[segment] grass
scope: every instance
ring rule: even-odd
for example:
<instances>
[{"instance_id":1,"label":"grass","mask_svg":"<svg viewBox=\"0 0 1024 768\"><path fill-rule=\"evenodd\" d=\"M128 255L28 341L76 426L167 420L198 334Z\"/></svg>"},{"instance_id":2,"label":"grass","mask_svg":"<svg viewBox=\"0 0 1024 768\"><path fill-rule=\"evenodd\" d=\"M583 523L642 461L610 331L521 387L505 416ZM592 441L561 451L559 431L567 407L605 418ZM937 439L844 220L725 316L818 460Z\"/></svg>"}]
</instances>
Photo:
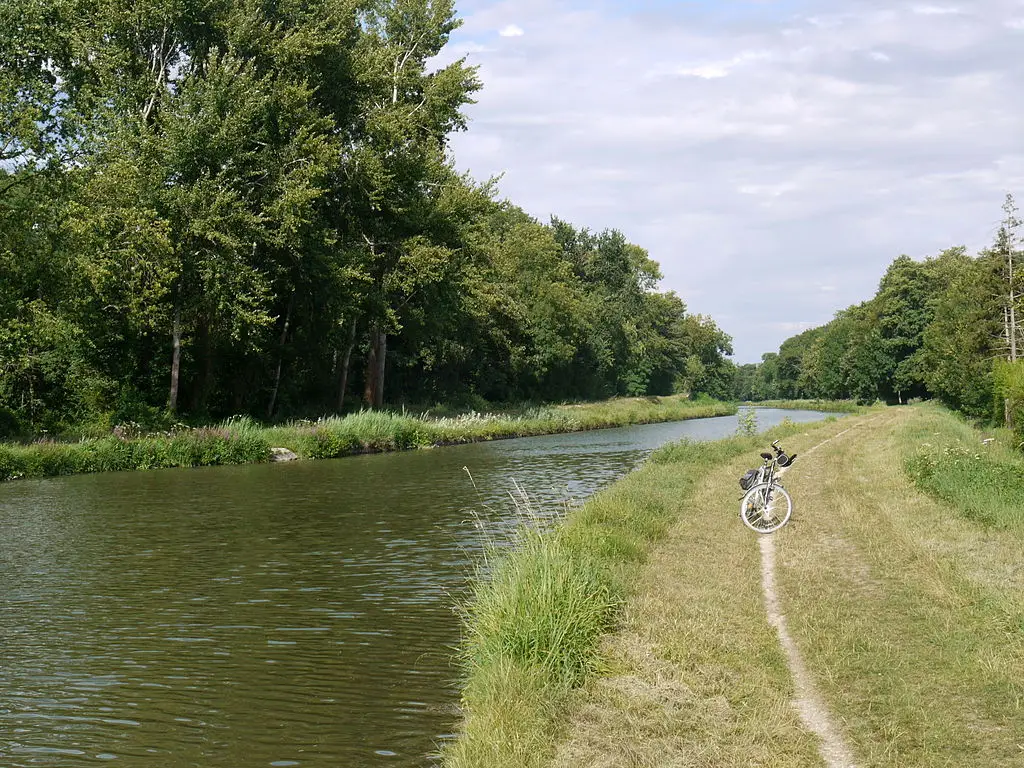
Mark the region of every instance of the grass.
<instances>
[{"instance_id":1,"label":"grass","mask_svg":"<svg viewBox=\"0 0 1024 768\"><path fill-rule=\"evenodd\" d=\"M657 398L623 398L598 403L534 408L515 414L486 414L473 412L441 418L383 411L365 411L341 417L327 417L314 421L298 421L279 427L265 427L246 417L234 417L214 426L193 428L181 424L168 431L142 434L135 425L119 425L111 435L72 442L41 440L25 445L0 445L0 480L91 472L269 462L272 447L287 448L303 459L325 459L360 453L402 450L515 437L549 434L732 414L736 406L709 400L691 401L681 397Z\"/></svg>"},{"instance_id":2,"label":"grass","mask_svg":"<svg viewBox=\"0 0 1024 768\"><path fill-rule=\"evenodd\" d=\"M681 573L663 574L658 566L665 565L654 550L685 514L682 527L716 549L712 569L723 595L732 595L749 609L757 585L746 577L757 572L742 556L735 573L722 565L743 548L731 546L744 537L734 515L723 516L705 507L708 476L728 472L729 486L716 482L714 493L722 504L734 504L738 489L735 479L768 440L804 433L808 426L787 424L759 437L739 437L711 444L678 444L656 452L648 464L574 511L549 532L526 531L520 544L479 578L465 612L463 724L460 736L444 753L448 768L540 767L565 758L556 748L570 727L565 712L581 707L580 699L598 680L635 678L623 672L624 654L609 648L610 638L622 636L621 627L644 628L670 620L669 635L681 628L668 618L674 614L660 605L642 619L637 613L638 588L655 572L683 590L702 581ZM785 680L784 660L766 630L754 634L753 646L736 653L755 677L766 674ZM761 750L807 751L809 742L794 726L777 731L763 718L752 718ZM572 765L598 765L603 755L639 744L613 729L610 739ZM677 637L678 647L657 649L665 659L685 659L691 636L707 626L712 641L723 636L700 617L688 633ZM703 551L670 558L674 568L708 570ZM742 707L758 706L742 685L726 685ZM694 717L706 711L692 702ZM615 729L627 720L611 718ZM774 724L777 701L771 701ZM685 601L691 609L702 601ZM768 659L767 674L759 662ZM697 524L688 515L701 516Z\"/></svg>"},{"instance_id":3,"label":"grass","mask_svg":"<svg viewBox=\"0 0 1024 768\"><path fill-rule=\"evenodd\" d=\"M558 528L534 538L493 570L494 578L479 585L477 599L489 605L487 622L468 611L463 733L446 754L448 768L656 766L822 766L816 738L805 730L792 706L793 682L774 631L766 622L757 538L737 521L738 478L772 435L699 446L681 444L658 452L646 466L571 513ZM1024 760L1024 532L1018 521L1019 460L1010 434L997 431L994 442L950 413L928 405L873 410L854 418L778 430L788 451L802 454L784 480L796 503L792 523L774 536L780 605L797 646L859 766L1019 766ZM586 569L564 600L552 597L567 578L538 579L555 569L528 564L544 546L563 554L565 569ZM923 455L942 469L922 473ZM573 661L556 660L564 648ZM584 610L585 595L599 596Z\"/></svg>"},{"instance_id":4,"label":"grass","mask_svg":"<svg viewBox=\"0 0 1024 768\"><path fill-rule=\"evenodd\" d=\"M904 440L916 446L904 457L904 466L918 487L933 496L946 502L962 517L996 528L1024 531L1024 456L1016 448L1016 441L1007 430L996 430L989 438L971 427L964 421L937 407L922 409L922 416L906 429Z\"/></svg>"},{"instance_id":5,"label":"grass","mask_svg":"<svg viewBox=\"0 0 1024 768\"><path fill-rule=\"evenodd\" d=\"M1006 444L982 447L983 435L938 407L919 406L886 411L865 429L835 441L811 456L787 486L811 513L780 537L780 582L791 631L862 766L1020 766L1024 760L1024 578L1019 566L1024 538L1015 501L1021 480L1009 471L1021 465Z\"/></svg>"},{"instance_id":6,"label":"grass","mask_svg":"<svg viewBox=\"0 0 1024 768\"><path fill-rule=\"evenodd\" d=\"M784 409L802 409L841 413L861 413L867 411L871 406L860 405L854 400L793 399L795 400L771 400L759 402L744 402L743 405Z\"/></svg>"},{"instance_id":7,"label":"grass","mask_svg":"<svg viewBox=\"0 0 1024 768\"><path fill-rule=\"evenodd\" d=\"M72 443L40 441L27 445L0 445L0 481L29 477L56 476L83 473L262 462L270 459L271 445L260 432L244 424L237 425L227 422L219 426L181 430L142 437L124 438L115 435Z\"/></svg>"}]
</instances>

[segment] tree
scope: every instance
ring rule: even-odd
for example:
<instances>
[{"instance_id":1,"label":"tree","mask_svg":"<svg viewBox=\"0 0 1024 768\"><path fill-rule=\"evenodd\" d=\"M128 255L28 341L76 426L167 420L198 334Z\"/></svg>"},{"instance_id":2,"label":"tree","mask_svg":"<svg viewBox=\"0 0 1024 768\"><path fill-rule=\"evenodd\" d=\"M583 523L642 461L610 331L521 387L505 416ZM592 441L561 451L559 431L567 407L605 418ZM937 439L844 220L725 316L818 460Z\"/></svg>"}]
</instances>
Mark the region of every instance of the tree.
<instances>
[{"instance_id":1,"label":"tree","mask_svg":"<svg viewBox=\"0 0 1024 768\"><path fill-rule=\"evenodd\" d=\"M424 229L442 188L454 175L445 154L448 134L466 126L461 110L479 86L475 71L461 59L435 71L428 71L428 62L439 53L459 23L450 0L375 0L364 5L359 17L362 33L354 51L353 63L359 94L359 112L346 171L351 210L351 233L359 242L368 279L365 311L369 337L364 396L368 404L379 408L383 403L388 334L401 330L403 306L423 287L442 278L450 253L423 238Z\"/></svg>"},{"instance_id":2,"label":"tree","mask_svg":"<svg viewBox=\"0 0 1024 768\"><path fill-rule=\"evenodd\" d=\"M1021 241L1019 233L1021 223L1013 196L1008 193L1003 206L1004 218L1000 226L992 253L1001 261L1004 284L1002 299L1003 327L1003 338L1008 362L1013 366L1018 360L1019 335L1022 329L1018 327L1018 314L1021 291L1020 286L1020 273L1021 269L1019 245ZM1006 427L1013 428L1014 407L1007 395L1004 399L1004 422Z\"/></svg>"},{"instance_id":3,"label":"tree","mask_svg":"<svg viewBox=\"0 0 1024 768\"><path fill-rule=\"evenodd\" d=\"M957 267L946 287L936 301L934 319L924 333L924 365L929 372L927 380L929 391L938 397L948 406L975 418L986 418L991 414L992 362L996 355L1003 326L1000 309L1000 262L988 253L975 259L964 255L951 265Z\"/></svg>"}]
</instances>

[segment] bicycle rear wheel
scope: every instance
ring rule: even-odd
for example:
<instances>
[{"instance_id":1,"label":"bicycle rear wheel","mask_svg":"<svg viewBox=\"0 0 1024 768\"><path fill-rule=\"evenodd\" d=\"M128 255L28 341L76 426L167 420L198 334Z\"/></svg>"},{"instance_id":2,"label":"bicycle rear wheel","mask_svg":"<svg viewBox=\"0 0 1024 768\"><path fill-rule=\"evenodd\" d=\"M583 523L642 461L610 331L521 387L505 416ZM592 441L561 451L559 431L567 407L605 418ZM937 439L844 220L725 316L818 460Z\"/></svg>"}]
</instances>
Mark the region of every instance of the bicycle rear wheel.
<instances>
[{"instance_id":1,"label":"bicycle rear wheel","mask_svg":"<svg viewBox=\"0 0 1024 768\"><path fill-rule=\"evenodd\" d=\"M780 485L772 483L760 483L750 488L742 499L740 507L740 516L744 524L753 531L763 534L771 533L783 527L790 519L792 512L792 501L787 491Z\"/></svg>"}]
</instances>

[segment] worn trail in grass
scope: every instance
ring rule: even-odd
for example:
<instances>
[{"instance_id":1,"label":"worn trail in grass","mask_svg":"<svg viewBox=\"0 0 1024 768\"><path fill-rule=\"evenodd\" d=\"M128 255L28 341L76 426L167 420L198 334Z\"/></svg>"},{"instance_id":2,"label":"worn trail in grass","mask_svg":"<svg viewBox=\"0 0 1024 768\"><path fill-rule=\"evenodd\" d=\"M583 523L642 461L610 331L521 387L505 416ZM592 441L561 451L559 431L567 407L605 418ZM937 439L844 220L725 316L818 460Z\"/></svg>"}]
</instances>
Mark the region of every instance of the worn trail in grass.
<instances>
[{"instance_id":1,"label":"worn trail in grass","mask_svg":"<svg viewBox=\"0 0 1024 768\"><path fill-rule=\"evenodd\" d=\"M765 609L758 552L761 540L738 521L736 480L751 458L730 461L706 477L646 567L638 589L625 608L620 629L603 643L605 672L577 695L553 764L559 768L659 766L1015 766L1024 764L1024 600L1021 589L1024 534L1001 489L978 518L977 493L955 505L921 491L904 468L926 432L936 442L952 440L962 447L941 455L959 457L965 444L980 446L981 435L928 407L887 409L846 434L852 420L784 441L788 450L804 453L784 479L796 506L791 524L772 537L778 610L785 615L788 632L841 746L838 754L802 723L794 703L800 695Z\"/></svg>"},{"instance_id":2,"label":"worn trail in grass","mask_svg":"<svg viewBox=\"0 0 1024 768\"><path fill-rule=\"evenodd\" d=\"M936 442L954 438L973 445L972 455L982 456L981 435L931 407L888 410L866 429L824 445L787 478L787 486L808 512L778 540L780 590L793 636L862 766L1018 766L1024 764L1024 606L1020 586L1024 537L1008 508L1005 525L985 524L969 518L977 492L955 504L933 498L916 489L904 468L906 458L920 449L923 435Z\"/></svg>"},{"instance_id":3,"label":"worn trail in grass","mask_svg":"<svg viewBox=\"0 0 1024 768\"><path fill-rule=\"evenodd\" d=\"M607 638L603 649L607 671L578 695L567 733L552 764L561 768L659 766L823 766L817 739L804 728L793 705L794 687L787 661L765 613L757 536L742 525L738 516L739 489L735 480L755 459L757 449L723 463L702 479L695 494L679 501L677 521L645 567L636 595L627 604L620 630ZM786 449L799 452L850 426L846 419L784 439Z\"/></svg>"}]
</instances>

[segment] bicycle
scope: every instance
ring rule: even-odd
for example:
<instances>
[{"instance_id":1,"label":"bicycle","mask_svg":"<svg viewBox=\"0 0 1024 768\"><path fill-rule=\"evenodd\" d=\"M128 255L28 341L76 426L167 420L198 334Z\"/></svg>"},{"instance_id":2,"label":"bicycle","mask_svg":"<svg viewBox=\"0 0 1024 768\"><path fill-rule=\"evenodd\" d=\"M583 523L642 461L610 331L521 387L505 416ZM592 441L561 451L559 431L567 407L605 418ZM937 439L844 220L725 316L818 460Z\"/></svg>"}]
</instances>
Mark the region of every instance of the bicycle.
<instances>
[{"instance_id":1,"label":"bicycle","mask_svg":"<svg viewBox=\"0 0 1024 768\"><path fill-rule=\"evenodd\" d=\"M776 455L764 451L760 455L763 460L761 468L748 471L739 481L745 493L740 502L740 517L746 526L757 533L766 534L774 532L786 525L792 515L792 499L781 483L778 477L778 470L790 466L796 458L796 454L787 455L776 440L771 445Z\"/></svg>"}]
</instances>

